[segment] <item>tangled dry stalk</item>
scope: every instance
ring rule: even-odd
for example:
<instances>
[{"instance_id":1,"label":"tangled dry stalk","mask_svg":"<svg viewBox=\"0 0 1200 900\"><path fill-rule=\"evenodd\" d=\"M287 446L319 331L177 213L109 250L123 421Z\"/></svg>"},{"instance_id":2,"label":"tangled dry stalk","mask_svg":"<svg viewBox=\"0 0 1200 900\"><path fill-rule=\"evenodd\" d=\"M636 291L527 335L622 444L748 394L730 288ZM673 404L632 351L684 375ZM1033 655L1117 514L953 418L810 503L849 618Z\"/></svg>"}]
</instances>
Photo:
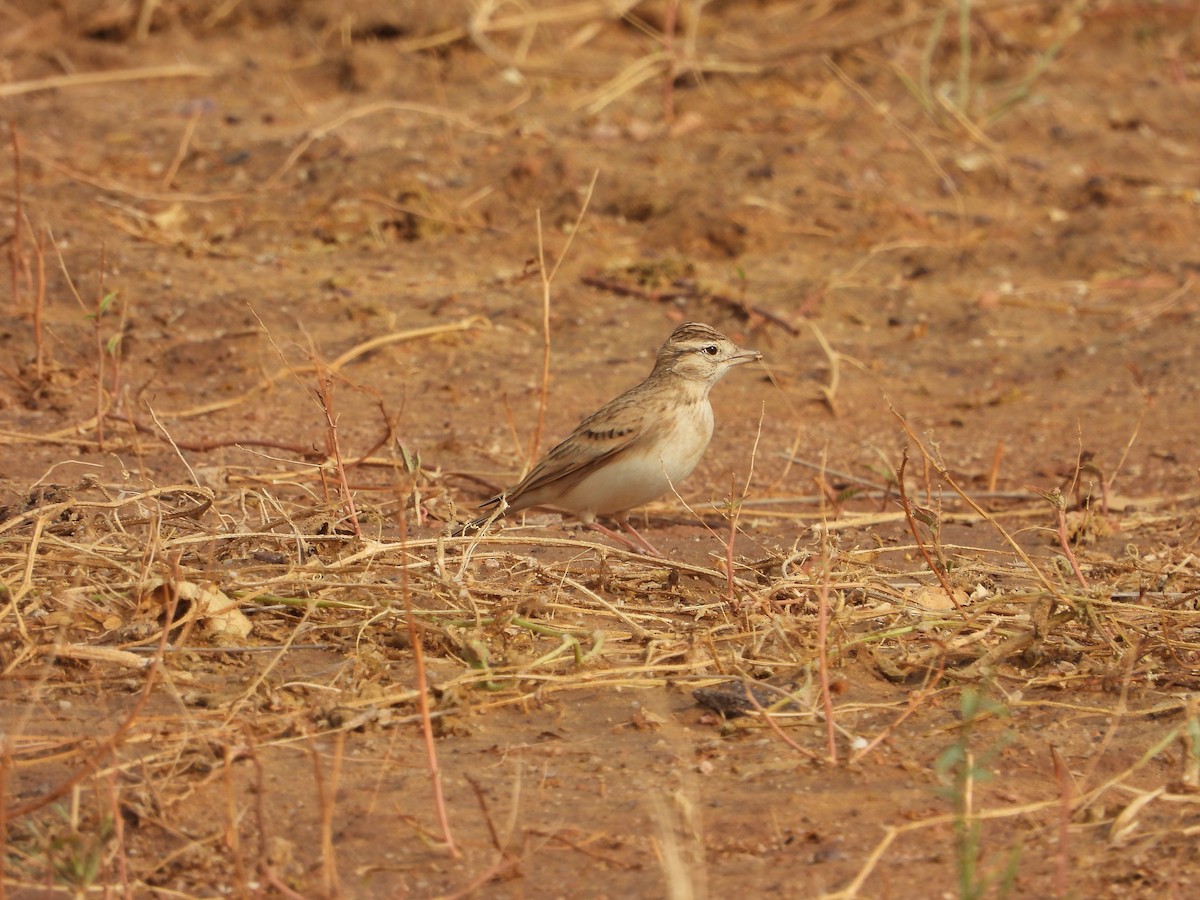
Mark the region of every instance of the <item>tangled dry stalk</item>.
<instances>
[{"instance_id":1,"label":"tangled dry stalk","mask_svg":"<svg viewBox=\"0 0 1200 900\"><path fill-rule=\"evenodd\" d=\"M979 511L975 520L1004 537L997 547L945 543L935 522L912 522L918 543L866 550L838 547L837 532L812 521L790 551L739 562L730 580L718 555L711 566L644 558L581 540L502 534L470 540L440 537L392 541L355 536L335 507L323 512L280 501L268 487L218 491L183 485L118 490L89 478L71 487L48 486L23 508L5 510L0 571L7 587L0 616L13 640L4 654L3 678L23 684L21 710L8 715L4 753L5 817L20 834L54 828L56 804L71 795L71 830L84 807L116 824L138 800L126 777L133 772L166 808L265 748L327 741L366 728L396 729L415 721L440 722L590 689L704 688L741 678L781 685L784 702L760 706L730 726L762 730L784 753L810 758L808 731L827 732L826 764L847 756L854 767L965 685L990 684L1010 713L1052 687L1065 707L1106 717L1109 737L1129 720L1166 719L1143 757L1117 774L1087 773L1058 799L966 811L976 824L1005 816L1076 822L1099 802L1128 798L1111 831L1131 829L1144 806L1196 802L1197 709L1172 692L1196 689L1200 585L1189 555L1090 563L1090 588L1082 588L1067 565L1012 552L1003 520L1019 522L1037 510ZM43 732L40 713L71 683L109 696L133 689L138 697L115 727L99 725L94 737ZM854 726L867 708L839 701L827 677L858 660L911 689L906 699L870 709L881 723L868 730ZM267 686L273 669L311 651L356 661L345 674L317 689L318 704L283 701L294 688ZM223 698L187 698L195 661L252 655L264 658L247 687ZM414 673L429 680L385 686L371 671L410 640L440 666L432 678L417 655ZM169 861L129 858L110 840L86 849L112 878L118 862L126 884L137 885ZM892 827L842 896L854 896L896 839L955 819L947 814ZM953 605L903 560L930 541ZM1187 524L1143 508L1120 521L1124 534L1164 533ZM9 846L12 885L29 884L41 866L27 838ZM1179 747L1183 766L1157 789L1134 786L1160 754ZM207 777L180 777L180 765L214 745L226 748ZM1071 697L1085 685L1111 685L1120 692L1115 708ZM273 876L268 848L246 856L239 877ZM156 682L183 703L173 712L147 707ZM229 629L233 609L253 621L253 638ZM318 798L327 824L336 804L332 786ZM203 585L212 599L200 604L183 586ZM1149 705L1128 703L1129 691L1161 697ZM840 528L872 517L845 512ZM332 868L337 851L326 842L322 858Z\"/></svg>"}]
</instances>

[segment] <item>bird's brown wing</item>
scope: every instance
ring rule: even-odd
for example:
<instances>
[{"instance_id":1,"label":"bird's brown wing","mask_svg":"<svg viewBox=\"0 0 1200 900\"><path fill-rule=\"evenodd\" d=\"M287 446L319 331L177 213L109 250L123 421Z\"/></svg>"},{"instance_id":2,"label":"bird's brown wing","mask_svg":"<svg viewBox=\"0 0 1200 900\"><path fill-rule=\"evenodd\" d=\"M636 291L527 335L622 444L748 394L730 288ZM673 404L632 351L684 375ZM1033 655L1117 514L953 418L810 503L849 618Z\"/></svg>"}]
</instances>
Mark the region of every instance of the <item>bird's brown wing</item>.
<instances>
[{"instance_id":1,"label":"bird's brown wing","mask_svg":"<svg viewBox=\"0 0 1200 900\"><path fill-rule=\"evenodd\" d=\"M600 433L581 431L569 444L565 442L553 448L521 482L509 492L507 498L511 509L515 510L538 503L532 498L551 488L557 494L564 493L596 469L637 443L639 436L625 431L615 432L610 430Z\"/></svg>"},{"instance_id":2,"label":"bird's brown wing","mask_svg":"<svg viewBox=\"0 0 1200 900\"><path fill-rule=\"evenodd\" d=\"M584 421L565 439L548 452L520 483L504 494L492 498L483 506L495 506L503 495L508 502L507 511L513 512L544 503L553 504L553 495L563 494L597 468L648 439L653 431L650 416L636 406L628 407L617 428L607 416L607 422L597 414Z\"/></svg>"}]
</instances>

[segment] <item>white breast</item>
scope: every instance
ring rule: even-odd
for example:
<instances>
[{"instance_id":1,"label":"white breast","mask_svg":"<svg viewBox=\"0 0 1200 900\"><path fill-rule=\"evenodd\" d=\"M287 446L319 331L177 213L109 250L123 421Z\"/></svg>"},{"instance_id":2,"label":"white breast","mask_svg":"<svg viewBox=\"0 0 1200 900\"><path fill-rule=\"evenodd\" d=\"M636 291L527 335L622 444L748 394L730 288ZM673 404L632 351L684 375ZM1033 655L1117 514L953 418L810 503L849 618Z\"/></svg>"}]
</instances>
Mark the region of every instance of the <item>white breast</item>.
<instances>
[{"instance_id":1,"label":"white breast","mask_svg":"<svg viewBox=\"0 0 1200 900\"><path fill-rule=\"evenodd\" d=\"M691 415L680 417L670 434L670 438L664 441L657 455L662 470L675 486L689 475L698 463L710 442L714 426L713 408L706 399L696 404Z\"/></svg>"},{"instance_id":2,"label":"white breast","mask_svg":"<svg viewBox=\"0 0 1200 900\"><path fill-rule=\"evenodd\" d=\"M706 399L692 406L682 415L650 446L626 453L599 468L553 503L557 506L575 514L585 523L590 523L596 515L623 512L637 507L679 488L681 483L696 466L708 445L713 431L713 412Z\"/></svg>"}]
</instances>

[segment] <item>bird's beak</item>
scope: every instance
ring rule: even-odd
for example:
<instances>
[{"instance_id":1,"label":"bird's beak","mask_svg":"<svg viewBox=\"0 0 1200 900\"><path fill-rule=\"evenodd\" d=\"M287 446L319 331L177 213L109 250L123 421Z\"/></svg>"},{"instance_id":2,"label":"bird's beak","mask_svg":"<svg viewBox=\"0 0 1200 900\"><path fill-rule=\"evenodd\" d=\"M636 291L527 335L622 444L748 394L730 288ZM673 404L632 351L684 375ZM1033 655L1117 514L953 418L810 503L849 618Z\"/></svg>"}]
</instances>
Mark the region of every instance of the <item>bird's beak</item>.
<instances>
[{"instance_id":1,"label":"bird's beak","mask_svg":"<svg viewBox=\"0 0 1200 900\"><path fill-rule=\"evenodd\" d=\"M730 363L734 365L739 365L760 360L762 359L762 354L758 351L750 349L740 349L737 353L730 357Z\"/></svg>"}]
</instances>

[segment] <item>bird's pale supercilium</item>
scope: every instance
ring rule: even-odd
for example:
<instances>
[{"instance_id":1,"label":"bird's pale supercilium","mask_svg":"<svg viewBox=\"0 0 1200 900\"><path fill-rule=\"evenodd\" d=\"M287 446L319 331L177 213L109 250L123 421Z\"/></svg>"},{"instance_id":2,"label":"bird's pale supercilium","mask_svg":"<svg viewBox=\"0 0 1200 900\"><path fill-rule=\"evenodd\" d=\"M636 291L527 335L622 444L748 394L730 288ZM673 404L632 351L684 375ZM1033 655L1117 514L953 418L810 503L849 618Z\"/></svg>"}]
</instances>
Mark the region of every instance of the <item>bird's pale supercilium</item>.
<instances>
[{"instance_id":1,"label":"bird's pale supercilium","mask_svg":"<svg viewBox=\"0 0 1200 900\"><path fill-rule=\"evenodd\" d=\"M713 327L695 322L679 325L658 352L652 373L640 384L622 394L581 422L567 438L548 452L521 482L487 501L482 507L500 508L500 516L539 506L553 507L577 516L581 522L630 547L661 555L628 521L628 512L678 488L698 463L712 436L714 420L708 393L732 367L762 359L758 351L743 349ZM599 515L611 516L638 542L634 544L595 520ZM478 528L498 514L494 512L465 525L465 529Z\"/></svg>"}]
</instances>

